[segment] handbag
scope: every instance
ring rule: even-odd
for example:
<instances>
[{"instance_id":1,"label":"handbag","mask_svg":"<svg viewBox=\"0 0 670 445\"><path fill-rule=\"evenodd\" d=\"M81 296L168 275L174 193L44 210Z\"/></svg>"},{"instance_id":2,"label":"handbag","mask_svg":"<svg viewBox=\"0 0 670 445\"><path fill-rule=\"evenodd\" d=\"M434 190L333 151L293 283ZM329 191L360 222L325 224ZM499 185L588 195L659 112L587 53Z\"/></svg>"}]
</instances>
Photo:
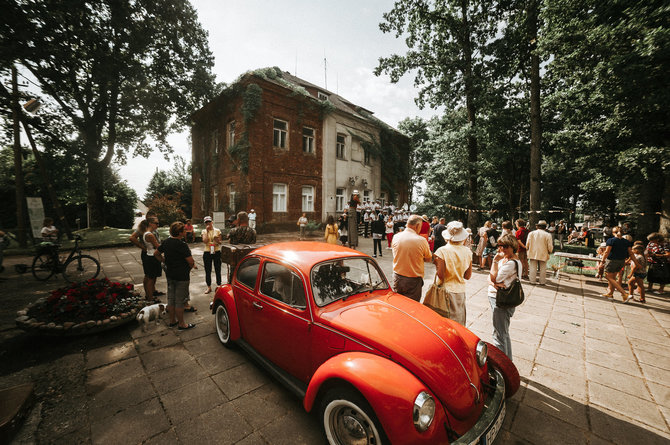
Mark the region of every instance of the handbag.
<instances>
[{"instance_id":1,"label":"handbag","mask_svg":"<svg viewBox=\"0 0 670 445\"><path fill-rule=\"evenodd\" d=\"M503 308L513 308L523 303L525 296L519 278L519 271L518 262L514 259L517 274L513 283L507 288L498 288L496 295L496 306Z\"/></svg>"},{"instance_id":2,"label":"handbag","mask_svg":"<svg viewBox=\"0 0 670 445\"><path fill-rule=\"evenodd\" d=\"M436 283L437 277L436 273L433 284L429 288L423 301L423 304L433 310L440 315L448 318L450 314L450 308L447 299L447 291Z\"/></svg>"}]
</instances>

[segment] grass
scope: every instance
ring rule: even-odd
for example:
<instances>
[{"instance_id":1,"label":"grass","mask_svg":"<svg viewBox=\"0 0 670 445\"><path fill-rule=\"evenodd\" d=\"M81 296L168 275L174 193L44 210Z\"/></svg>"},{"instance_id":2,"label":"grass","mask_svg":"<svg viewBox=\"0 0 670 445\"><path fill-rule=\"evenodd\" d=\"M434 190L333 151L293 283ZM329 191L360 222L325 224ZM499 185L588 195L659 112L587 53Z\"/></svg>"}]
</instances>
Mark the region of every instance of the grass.
<instances>
[{"instance_id":1,"label":"grass","mask_svg":"<svg viewBox=\"0 0 670 445\"><path fill-rule=\"evenodd\" d=\"M79 234L83 239L81 246L85 249L131 245L129 238L134 229L124 229L118 228L106 227L102 229L83 229L72 233ZM21 248L12 235L9 247L4 250L4 255L34 255L36 248L29 240L27 248ZM66 250L71 249L74 245L74 240L68 240L64 234L60 240L61 250ZM169 237L169 227L162 227L158 229L161 240ZM195 225L194 227L196 235L203 229ZM42 242L38 240L37 243Z\"/></svg>"}]
</instances>

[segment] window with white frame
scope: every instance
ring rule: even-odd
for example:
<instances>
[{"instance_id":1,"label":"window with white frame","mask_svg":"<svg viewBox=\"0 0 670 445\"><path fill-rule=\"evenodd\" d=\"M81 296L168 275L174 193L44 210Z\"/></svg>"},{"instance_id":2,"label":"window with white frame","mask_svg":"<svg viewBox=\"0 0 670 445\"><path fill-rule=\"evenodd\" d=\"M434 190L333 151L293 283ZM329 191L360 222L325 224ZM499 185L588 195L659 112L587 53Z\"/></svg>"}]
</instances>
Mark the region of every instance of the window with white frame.
<instances>
[{"instance_id":1,"label":"window with white frame","mask_svg":"<svg viewBox=\"0 0 670 445\"><path fill-rule=\"evenodd\" d=\"M274 129L273 134L273 146L280 148L287 148L287 137L288 123L282 120L274 119L274 123L273 125Z\"/></svg>"},{"instance_id":2,"label":"window with white frame","mask_svg":"<svg viewBox=\"0 0 670 445\"><path fill-rule=\"evenodd\" d=\"M363 195L363 202L370 202L371 200L371 191L369 190L364 190Z\"/></svg>"},{"instance_id":3,"label":"window with white frame","mask_svg":"<svg viewBox=\"0 0 670 445\"><path fill-rule=\"evenodd\" d=\"M235 141L235 121L231 121L228 125L228 147L230 147L234 145Z\"/></svg>"},{"instance_id":4,"label":"window with white frame","mask_svg":"<svg viewBox=\"0 0 670 445\"><path fill-rule=\"evenodd\" d=\"M346 139L345 135L341 134L337 134L336 149L336 157L339 159L345 159L345 155Z\"/></svg>"},{"instance_id":5,"label":"window with white frame","mask_svg":"<svg viewBox=\"0 0 670 445\"><path fill-rule=\"evenodd\" d=\"M302 186L302 212L314 212L314 186Z\"/></svg>"},{"instance_id":6,"label":"window with white frame","mask_svg":"<svg viewBox=\"0 0 670 445\"><path fill-rule=\"evenodd\" d=\"M228 190L229 204L228 206L231 212L235 212L236 210L236 194L235 185L236 184L232 183L228 185Z\"/></svg>"},{"instance_id":7,"label":"window with white frame","mask_svg":"<svg viewBox=\"0 0 670 445\"><path fill-rule=\"evenodd\" d=\"M314 153L314 129L307 127L303 127L303 152L308 153Z\"/></svg>"},{"instance_id":8,"label":"window with white frame","mask_svg":"<svg viewBox=\"0 0 670 445\"><path fill-rule=\"evenodd\" d=\"M345 189L343 188L337 188L336 191L336 211L341 213L344 209L345 199Z\"/></svg>"},{"instance_id":9,"label":"window with white frame","mask_svg":"<svg viewBox=\"0 0 670 445\"><path fill-rule=\"evenodd\" d=\"M380 195L380 202L383 207L386 203L386 193L384 192L383 191Z\"/></svg>"},{"instance_id":10,"label":"window with white frame","mask_svg":"<svg viewBox=\"0 0 670 445\"><path fill-rule=\"evenodd\" d=\"M273 212L287 212L287 184L273 184Z\"/></svg>"}]
</instances>

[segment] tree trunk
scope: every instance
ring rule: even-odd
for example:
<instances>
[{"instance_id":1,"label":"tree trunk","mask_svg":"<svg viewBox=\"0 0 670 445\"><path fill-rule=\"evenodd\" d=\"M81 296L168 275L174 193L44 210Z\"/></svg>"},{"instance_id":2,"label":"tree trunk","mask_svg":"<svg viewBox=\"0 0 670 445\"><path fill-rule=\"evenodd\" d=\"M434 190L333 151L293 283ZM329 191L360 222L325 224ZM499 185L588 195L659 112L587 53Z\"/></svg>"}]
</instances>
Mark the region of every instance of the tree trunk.
<instances>
[{"instance_id":1,"label":"tree trunk","mask_svg":"<svg viewBox=\"0 0 670 445\"><path fill-rule=\"evenodd\" d=\"M462 22L462 39L464 58L464 78L466 102L466 107L471 131L475 128L476 120L476 108L474 102L473 80L472 67L472 47L470 39L470 33L468 17L468 0L461 0ZM479 205L478 194L477 168L478 152L478 141L474 135L470 133L467 138L468 152L468 202L471 209L477 209ZM479 212L469 212L467 226L473 229L479 226Z\"/></svg>"},{"instance_id":2,"label":"tree trunk","mask_svg":"<svg viewBox=\"0 0 670 445\"><path fill-rule=\"evenodd\" d=\"M530 225L532 228L540 218L539 210L541 210L541 198L540 194L541 186L541 155L540 151L541 141L540 87L540 62L537 53L537 20L538 10L537 0L532 0L529 5L528 12L529 33L531 54L530 59L531 66L530 75L530 121L531 131L530 154Z\"/></svg>"},{"instance_id":3,"label":"tree trunk","mask_svg":"<svg viewBox=\"0 0 670 445\"><path fill-rule=\"evenodd\" d=\"M657 212L662 208L662 197L659 197L657 190L664 190L663 177L659 177L654 177L643 181L641 185L639 198L641 215L639 216L635 235L636 240L646 240L646 236L651 233L657 231L659 219Z\"/></svg>"},{"instance_id":4,"label":"tree trunk","mask_svg":"<svg viewBox=\"0 0 670 445\"><path fill-rule=\"evenodd\" d=\"M100 162L93 160L89 160L88 165L87 198L87 202L89 213L89 227L96 228L101 228L105 226L104 203L104 180L105 168Z\"/></svg>"}]
</instances>

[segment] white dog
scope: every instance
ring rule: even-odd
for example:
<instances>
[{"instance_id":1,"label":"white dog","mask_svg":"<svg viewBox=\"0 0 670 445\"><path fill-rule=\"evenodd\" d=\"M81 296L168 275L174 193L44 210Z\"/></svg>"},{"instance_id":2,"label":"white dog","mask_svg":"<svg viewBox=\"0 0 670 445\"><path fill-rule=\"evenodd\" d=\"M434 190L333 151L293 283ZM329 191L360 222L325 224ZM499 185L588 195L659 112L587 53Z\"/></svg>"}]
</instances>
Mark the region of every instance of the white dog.
<instances>
[{"instance_id":1,"label":"white dog","mask_svg":"<svg viewBox=\"0 0 670 445\"><path fill-rule=\"evenodd\" d=\"M166 304L155 304L145 307L139 311L136 317L138 322L142 323L142 331L146 333L146 329L149 322L155 320L155 324L159 324L161 318L166 312Z\"/></svg>"}]
</instances>

